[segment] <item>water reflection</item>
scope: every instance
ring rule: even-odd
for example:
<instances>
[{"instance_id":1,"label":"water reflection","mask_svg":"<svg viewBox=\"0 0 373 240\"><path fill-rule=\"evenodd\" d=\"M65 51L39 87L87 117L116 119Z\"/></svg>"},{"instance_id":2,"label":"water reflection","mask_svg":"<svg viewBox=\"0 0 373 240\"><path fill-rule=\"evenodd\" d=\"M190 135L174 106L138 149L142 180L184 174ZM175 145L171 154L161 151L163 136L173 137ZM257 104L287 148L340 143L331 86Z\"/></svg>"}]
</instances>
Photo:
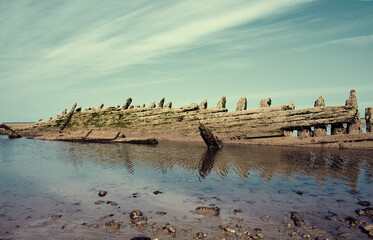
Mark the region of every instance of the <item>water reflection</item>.
<instances>
[{"instance_id":1,"label":"water reflection","mask_svg":"<svg viewBox=\"0 0 373 240\"><path fill-rule=\"evenodd\" d=\"M210 173L213 168L214 164L216 160L217 154L218 153L220 149L207 149L203 155L200 162L199 172L199 176L203 179L205 179Z\"/></svg>"},{"instance_id":2,"label":"water reflection","mask_svg":"<svg viewBox=\"0 0 373 240\"><path fill-rule=\"evenodd\" d=\"M372 156L371 151L316 149L300 149L281 147L243 146L227 146L220 150L206 150L204 146L191 144L169 143L164 143L155 147L131 145L117 145L67 143L63 145L63 151L69 154L68 160L78 167L83 164L92 164L99 165L105 168L124 168L130 174L134 174L137 169L144 169L150 171L156 171L165 174L179 168L198 174L201 180L205 179L213 172L223 180L231 176L238 176L243 181L247 181L251 173L259 174L263 182L270 182L274 177L289 181L297 177L307 176L315 179L321 186L327 181L339 181L349 186L352 191L356 191L360 172L363 167L367 180L372 182Z\"/></svg>"}]
</instances>

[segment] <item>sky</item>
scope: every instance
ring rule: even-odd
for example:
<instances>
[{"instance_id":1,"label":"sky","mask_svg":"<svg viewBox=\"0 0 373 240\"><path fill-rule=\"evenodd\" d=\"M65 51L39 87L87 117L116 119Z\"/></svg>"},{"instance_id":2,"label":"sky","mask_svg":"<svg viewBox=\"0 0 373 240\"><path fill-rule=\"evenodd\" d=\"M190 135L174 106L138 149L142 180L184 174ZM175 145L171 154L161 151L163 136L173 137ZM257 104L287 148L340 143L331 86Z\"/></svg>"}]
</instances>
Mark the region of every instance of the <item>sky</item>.
<instances>
[{"instance_id":1,"label":"sky","mask_svg":"<svg viewBox=\"0 0 373 240\"><path fill-rule=\"evenodd\" d=\"M258 107L261 98L271 97L273 105L287 104L294 99L296 109L313 107L314 101L322 94L327 105L344 105L351 89L356 89L360 112L364 118L364 109L373 104L373 0L223 0L168 1L138 0L134 1L110 0L89 0L85 1L67 0L46 1L32 0L0 0L0 122L31 122L57 116L64 108L69 109L76 102L83 107L98 107L102 102L107 106L123 105L127 98L131 96L134 105L149 104L154 101L158 102L163 97L172 102L174 107L201 102L207 97L209 107L214 107L222 96L227 96L227 109L233 112L240 97L247 97L249 109Z\"/></svg>"}]
</instances>

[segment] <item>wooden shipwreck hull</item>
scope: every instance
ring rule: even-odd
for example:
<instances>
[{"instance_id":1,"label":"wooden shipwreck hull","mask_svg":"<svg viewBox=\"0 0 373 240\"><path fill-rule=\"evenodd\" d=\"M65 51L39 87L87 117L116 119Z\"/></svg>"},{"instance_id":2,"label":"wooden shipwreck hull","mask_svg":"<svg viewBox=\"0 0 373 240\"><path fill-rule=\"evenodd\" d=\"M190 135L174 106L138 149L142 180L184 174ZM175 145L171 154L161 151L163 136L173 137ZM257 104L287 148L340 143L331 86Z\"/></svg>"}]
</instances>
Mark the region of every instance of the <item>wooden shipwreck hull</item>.
<instances>
[{"instance_id":1,"label":"wooden shipwreck hull","mask_svg":"<svg viewBox=\"0 0 373 240\"><path fill-rule=\"evenodd\" d=\"M246 98L240 98L235 112L230 112L225 108L226 98L222 97L216 107L207 108L207 99L199 105L195 103L177 108L172 108L172 103L168 103L164 106L164 98L156 105L154 101L148 107L131 105L132 99L128 98L123 106L112 106L104 109L102 103L97 109L89 108L83 110L75 104L68 114L66 109L57 118L35 124L33 128L45 131L56 129L60 132L49 137L39 136L41 139L70 140L104 141L109 140L113 142L126 142L124 139L126 135L132 138L147 138L155 138L163 140L200 138L198 129L200 122L206 126L223 141L228 141L288 137L292 137L295 129L299 138L322 137L327 135L327 126L331 126L331 135L341 135L345 134L354 135L362 133L362 129L355 91L352 89L345 105L339 106L325 106L322 96L316 100L315 107L296 110L293 101L286 105L270 106L271 98L263 99L260 103L260 108L247 110ZM366 112L367 126L367 132L371 131L372 108L367 108ZM99 132L103 132L101 137L92 137ZM81 135L76 136L77 130L82 131Z\"/></svg>"}]
</instances>

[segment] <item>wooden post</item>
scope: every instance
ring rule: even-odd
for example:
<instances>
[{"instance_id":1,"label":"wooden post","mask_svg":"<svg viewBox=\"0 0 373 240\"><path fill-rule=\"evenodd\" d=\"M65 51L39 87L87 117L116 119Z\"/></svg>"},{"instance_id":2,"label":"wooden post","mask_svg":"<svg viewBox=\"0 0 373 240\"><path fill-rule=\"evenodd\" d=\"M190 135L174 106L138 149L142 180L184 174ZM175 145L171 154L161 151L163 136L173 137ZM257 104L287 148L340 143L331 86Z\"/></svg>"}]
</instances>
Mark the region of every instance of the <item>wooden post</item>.
<instances>
[{"instance_id":1,"label":"wooden post","mask_svg":"<svg viewBox=\"0 0 373 240\"><path fill-rule=\"evenodd\" d=\"M213 134L204 124L200 123L199 124L199 128L200 134L204 141L208 147L209 148L214 149L218 149L221 147L221 143L218 139L218 138L213 135Z\"/></svg>"},{"instance_id":2,"label":"wooden post","mask_svg":"<svg viewBox=\"0 0 373 240\"><path fill-rule=\"evenodd\" d=\"M75 103L68 114L66 118L66 120L62 126L61 126L60 130L64 130L64 129L70 121L74 113L75 109L77 105L77 103Z\"/></svg>"},{"instance_id":3,"label":"wooden post","mask_svg":"<svg viewBox=\"0 0 373 240\"><path fill-rule=\"evenodd\" d=\"M2 123L0 123L0 128L1 128L5 129L8 136L8 138L12 139L16 138L20 138L23 137L8 126Z\"/></svg>"}]
</instances>

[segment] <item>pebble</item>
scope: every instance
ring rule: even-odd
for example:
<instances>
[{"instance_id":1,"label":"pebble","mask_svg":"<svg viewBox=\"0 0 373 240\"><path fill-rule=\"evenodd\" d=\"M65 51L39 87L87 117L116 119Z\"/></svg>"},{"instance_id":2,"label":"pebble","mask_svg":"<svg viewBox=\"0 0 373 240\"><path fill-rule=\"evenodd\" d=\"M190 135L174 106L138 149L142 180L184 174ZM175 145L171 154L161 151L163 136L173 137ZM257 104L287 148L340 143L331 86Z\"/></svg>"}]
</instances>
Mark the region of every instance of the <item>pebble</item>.
<instances>
[{"instance_id":1,"label":"pebble","mask_svg":"<svg viewBox=\"0 0 373 240\"><path fill-rule=\"evenodd\" d=\"M99 200L94 203L94 204L98 205L106 202L102 200Z\"/></svg>"},{"instance_id":2,"label":"pebble","mask_svg":"<svg viewBox=\"0 0 373 240\"><path fill-rule=\"evenodd\" d=\"M367 206L366 207L371 205L372 204L368 201L361 201L360 200L359 205L363 206Z\"/></svg>"},{"instance_id":3,"label":"pebble","mask_svg":"<svg viewBox=\"0 0 373 240\"><path fill-rule=\"evenodd\" d=\"M53 214L49 217L52 219L54 219L54 220L62 217L62 215Z\"/></svg>"},{"instance_id":4,"label":"pebble","mask_svg":"<svg viewBox=\"0 0 373 240\"><path fill-rule=\"evenodd\" d=\"M236 231L234 229L227 225L220 225L219 228L224 231L230 233L235 233Z\"/></svg>"},{"instance_id":5,"label":"pebble","mask_svg":"<svg viewBox=\"0 0 373 240\"><path fill-rule=\"evenodd\" d=\"M163 192L160 192L162 191L157 190L152 193L156 195L157 195Z\"/></svg>"},{"instance_id":6,"label":"pebble","mask_svg":"<svg viewBox=\"0 0 373 240\"><path fill-rule=\"evenodd\" d=\"M102 197L106 196L107 192L108 191L100 190L98 194L101 198Z\"/></svg>"},{"instance_id":7,"label":"pebble","mask_svg":"<svg viewBox=\"0 0 373 240\"><path fill-rule=\"evenodd\" d=\"M193 238L194 236L194 239L202 239L206 237L207 235L208 234L201 232L197 232L199 233L194 234Z\"/></svg>"}]
</instances>

